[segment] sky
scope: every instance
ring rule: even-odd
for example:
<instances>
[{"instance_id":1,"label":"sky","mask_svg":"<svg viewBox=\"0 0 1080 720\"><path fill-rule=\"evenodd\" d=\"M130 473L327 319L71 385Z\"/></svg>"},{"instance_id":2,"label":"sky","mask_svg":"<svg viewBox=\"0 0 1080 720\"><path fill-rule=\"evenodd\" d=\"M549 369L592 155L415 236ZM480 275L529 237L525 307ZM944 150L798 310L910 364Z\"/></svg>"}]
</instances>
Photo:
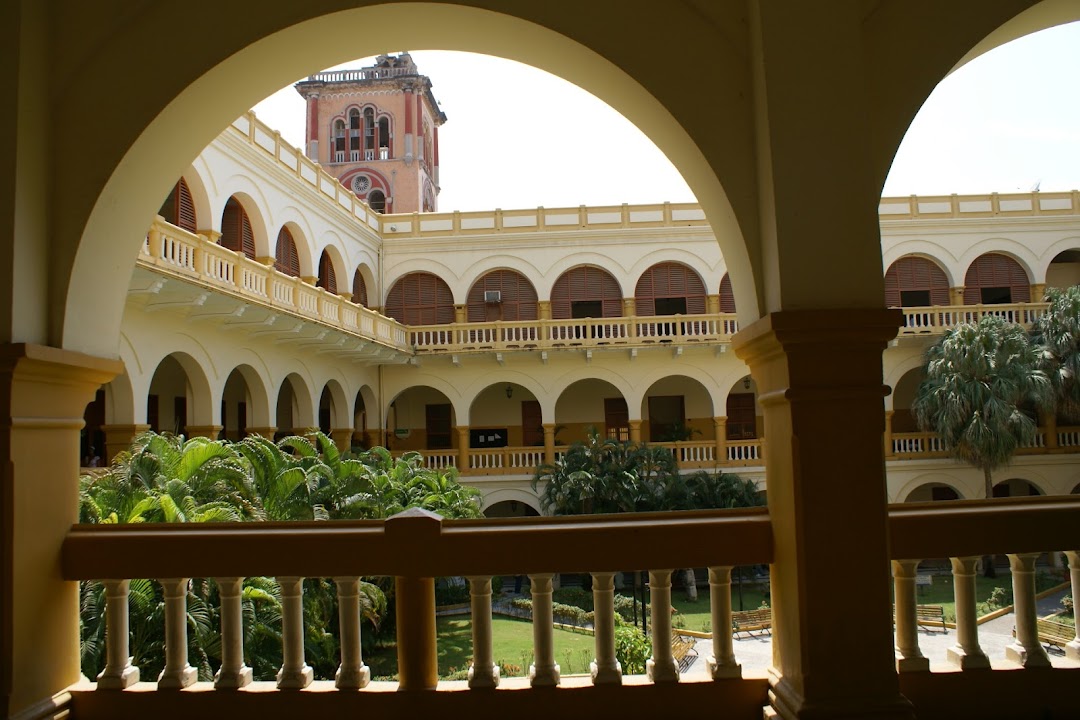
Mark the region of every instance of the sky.
<instances>
[{"instance_id":1,"label":"sky","mask_svg":"<svg viewBox=\"0 0 1080 720\"><path fill-rule=\"evenodd\" d=\"M441 211L696 201L672 163L635 126L594 96L553 75L512 61L466 53L409 49L420 72L432 78L433 92L448 120L440 129ZM883 194L889 196L1073 190L1080 188L1080 99L1076 79L1080 70L1080 22L1024 37L978 57L943 80L919 112L898 151ZM304 102L290 85L255 106L254 112L292 144L301 148L304 134ZM552 124L570 119L586 132L555 132L568 138L567 148L527 139L552 136ZM336 66L355 68L372 64L368 57Z\"/></svg>"}]
</instances>

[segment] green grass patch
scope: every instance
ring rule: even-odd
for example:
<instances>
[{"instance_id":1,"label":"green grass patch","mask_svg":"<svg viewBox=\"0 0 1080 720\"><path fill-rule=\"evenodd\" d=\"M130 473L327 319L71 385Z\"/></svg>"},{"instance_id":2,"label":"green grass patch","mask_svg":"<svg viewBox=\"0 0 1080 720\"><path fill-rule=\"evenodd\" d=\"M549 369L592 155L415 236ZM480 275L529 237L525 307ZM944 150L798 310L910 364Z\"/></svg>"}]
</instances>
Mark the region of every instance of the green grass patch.
<instances>
[{"instance_id":1,"label":"green grass patch","mask_svg":"<svg viewBox=\"0 0 1080 720\"><path fill-rule=\"evenodd\" d=\"M493 658L502 667L504 676L526 676L533 657L533 623L524 620L495 616L492 621ZM437 618L438 665L440 678L463 678L472 660L471 619L468 615ZM563 675L588 672L588 665L594 655L594 639L592 635L556 629L554 633L555 658ZM389 645L378 648L363 659L370 666L373 677L390 677L397 673L396 646Z\"/></svg>"}]
</instances>

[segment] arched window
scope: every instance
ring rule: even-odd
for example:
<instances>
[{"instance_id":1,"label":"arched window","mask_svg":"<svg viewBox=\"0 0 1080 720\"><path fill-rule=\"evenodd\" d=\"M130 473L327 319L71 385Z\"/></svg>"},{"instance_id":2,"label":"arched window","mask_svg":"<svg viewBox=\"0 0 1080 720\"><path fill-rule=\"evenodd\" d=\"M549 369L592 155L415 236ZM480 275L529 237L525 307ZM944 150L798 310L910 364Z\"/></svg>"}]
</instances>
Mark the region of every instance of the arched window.
<instances>
[{"instance_id":1,"label":"arched window","mask_svg":"<svg viewBox=\"0 0 1080 720\"><path fill-rule=\"evenodd\" d=\"M220 240L221 245L236 252L241 252L251 259L256 257L255 246L252 228L247 213L235 197L230 197L225 206L222 218L222 234Z\"/></svg>"},{"instance_id":2,"label":"arched window","mask_svg":"<svg viewBox=\"0 0 1080 720\"><path fill-rule=\"evenodd\" d=\"M349 158L351 162L359 161L361 156L360 140L361 134L361 117L358 108L351 108L349 111Z\"/></svg>"},{"instance_id":3,"label":"arched window","mask_svg":"<svg viewBox=\"0 0 1080 720\"><path fill-rule=\"evenodd\" d=\"M275 270L294 277L300 277L299 260L295 242L288 228L282 226L277 238L275 254Z\"/></svg>"},{"instance_id":4,"label":"arched window","mask_svg":"<svg viewBox=\"0 0 1080 720\"><path fill-rule=\"evenodd\" d=\"M455 317L453 296L447 284L436 275L425 272L413 272L399 279L391 288L386 301L385 314L406 325L448 324L453 322Z\"/></svg>"},{"instance_id":5,"label":"arched window","mask_svg":"<svg viewBox=\"0 0 1080 720\"><path fill-rule=\"evenodd\" d=\"M390 159L391 155L390 144L390 123L389 118L384 116L378 120L378 133L379 159L383 160Z\"/></svg>"},{"instance_id":6,"label":"arched window","mask_svg":"<svg viewBox=\"0 0 1080 720\"><path fill-rule=\"evenodd\" d=\"M352 290L352 302L356 304L368 307L368 297L366 285L363 275L358 267L354 274Z\"/></svg>"},{"instance_id":7,"label":"arched window","mask_svg":"<svg viewBox=\"0 0 1080 720\"><path fill-rule=\"evenodd\" d=\"M965 305L978 304L1001 304L1030 302L1030 286L1027 274L1017 261L1006 255L995 253L987 253L977 258L968 269L965 280L964 301Z\"/></svg>"},{"instance_id":8,"label":"arched window","mask_svg":"<svg viewBox=\"0 0 1080 720\"><path fill-rule=\"evenodd\" d=\"M180 178L165 200L158 214L168 222L189 232L195 233L197 226L194 204L188 185L184 179Z\"/></svg>"},{"instance_id":9,"label":"arched window","mask_svg":"<svg viewBox=\"0 0 1080 720\"><path fill-rule=\"evenodd\" d=\"M735 313L737 312L729 274L726 272L721 281L719 289L720 305L720 313Z\"/></svg>"},{"instance_id":10,"label":"arched window","mask_svg":"<svg viewBox=\"0 0 1080 720\"><path fill-rule=\"evenodd\" d=\"M380 190L372 190L368 195L367 200L369 205L374 212L381 213L385 212L386 206L386 199L384 193Z\"/></svg>"},{"instance_id":11,"label":"arched window","mask_svg":"<svg viewBox=\"0 0 1080 720\"><path fill-rule=\"evenodd\" d=\"M345 122L339 119L334 122L333 129L333 153L332 162L344 162L346 157L346 131Z\"/></svg>"},{"instance_id":12,"label":"arched window","mask_svg":"<svg viewBox=\"0 0 1080 720\"><path fill-rule=\"evenodd\" d=\"M609 273L600 268L589 266L579 266L569 270L557 279L552 290L551 302L552 318L557 319L567 319L613 317L620 317L622 313L621 293L617 282Z\"/></svg>"},{"instance_id":13,"label":"arched window","mask_svg":"<svg viewBox=\"0 0 1080 720\"><path fill-rule=\"evenodd\" d=\"M325 289L332 294L337 294L337 288L336 277L332 261L328 253L324 250L320 257L318 276L318 286Z\"/></svg>"},{"instance_id":14,"label":"arched window","mask_svg":"<svg viewBox=\"0 0 1080 720\"><path fill-rule=\"evenodd\" d=\"M375 139L376 127L374 113L374 109L369 107L364 110L364 160L370 161L375 159L376 137Z\"/></svg>"},{"instance_id":15,"label":"arched window","mask_svg":"<svg viewBox=\"0 0 1080 720\"><path fill-rule=\"evenodd\" d=\"M674 262L664 262L652 266L646 270L639 279L635 292L636 315L640 316L696 314L703 314L706 310L706 289L701 279L695 271L685 264Z\"/></svg>"},{"instance_id":16,"label":"arched window","mask_svg":"<svg viewBox=\"0 0 1080 720\"><path fill-rule=\"evenodd\" d=\"M950 303L948 281L944 272L937 264L926 258L915 256L907 256L899 259L891 265L885 275L885 298L887 307L923 307L937 305L944 306Z\"/></svg>"},{"instance_id":17,"label":"arched window","mask_svg":"<svg viewBox=\"0 0 1080 720\"><path fill-rule=\"evenodd\" d=\"M467 297L467 322L502 321L527 321L536 320L538 316L538 296L531 282L520 273L512 270L502 269L487 273L474 283Z\"/></svg>"}]
</instances>

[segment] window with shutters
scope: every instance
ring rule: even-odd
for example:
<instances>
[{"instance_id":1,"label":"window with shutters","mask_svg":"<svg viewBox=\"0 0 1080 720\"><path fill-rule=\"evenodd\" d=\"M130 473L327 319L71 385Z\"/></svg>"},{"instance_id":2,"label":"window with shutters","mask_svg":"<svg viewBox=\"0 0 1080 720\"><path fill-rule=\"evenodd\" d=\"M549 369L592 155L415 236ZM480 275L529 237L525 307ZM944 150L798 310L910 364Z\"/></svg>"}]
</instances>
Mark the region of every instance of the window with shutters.
<instances>
[{"instance_id":1,"label":"window with shutters","mask_svg":"<svg viewBox=\"0 0 1080 720\"><path fill-rule=\"evenodd\" d=\"M622 313L622 301L621 292L615 278L601 268L589 266L578 266L567 271L557 279L552 289L551 304L552 318L563 319L594 317L620 317Z\"/></svg>"},{"instance_id":2,"label":"window with shutters","mask_svg":"<svg viewBox=\"0 0 1080 720\"><path fill-rule=\"evenodd\" d=\"M225 206L222 218L222 234L219 242L224 247L237 252L241 252L251 259L255 259L256 255L252 227L247 214L240 202L234 197L230 197Z\"/></svg>"},{"instance_id":3,"label":"window with shutters","mask_svg":"<svg viewBox=\"0 0 1080 720\"><path fill-rule=\"evenodd\" d=\"M729 274L725 273L721 281L719 289L720 303L720 313L735 313L737 312Z\"/></svg>"},{"instance_id":4,"label":"window with shutters","mask_svg":"<svg viewBox=\"0 0 1080 720\"><path fill-rule=\"evenodd\" d=\"M385 314L408 326L419 325L448 324L454 322L454 303L452 294L446 283L436 275L424 272L417 272L406 275L395 282L388 293L385 310Z\"/></svg>"},{"instance_id":5,"label":"window with shutters","mask_svg":"<svg viewBox=\"0 0 1080 720\"><path fill-rule=\"evenodd\" d=\"M1000 304L1030 302L1030 286L1027 274L1017 261L1010 257L997 253L987 253L977 258L968 269L965 279L964 304Z\"/></svg>"},{"instance_id":6,"label":"window with shutters","mask_svg":"<svg viewBox=\"0 0 1080 720\"><path fill-rule=\"evenodd\" d=\"M610 439L625 442L630 440L629 430L628 407L624 397L604 398L605 426L605 436Z\"/></svg>"},{"instance_id":7,"label":"window with shutters","mask_svg":"<svg viewBox=\"0 0 1080 720\"><path fill-rule=\"evenodd\" d=\"M349 121L348 158L350 162L356 162L360 160L361 154L360 140L362 131L361 126L361 118L359 109L352 107L349 111Z\"/></svg>"},{"instance_id":8,"label":"window with shutters","mask_svg":"<svg viewBox=\"0 0 1080 720\"><path fill-rule=\"evenodd\" d=\"M319 263L318 286L325 289L330 293L337 294L337 288L336 277L333 263L328 253L324 250L321 255Z\"/></svg>"},{"instance_id":9,"label":"window with shutters","mask_svg":"<svg viewBox=\"0 0 1080 720\"><path fill-rule=\"evenodd\" d=\"M358 267L354 274L352 290L352 302L365 307L369 307L368 302L368 297L366 285L363 275Z\"/></svg>"},{"instance_id":10,"label":"window with shutters","mask_svg":"<svg viewBox=\"0 0 1080 720\"><path fill-rule=\"evenodd\" d=\"M538 316L538 295L532 283L522 274L512 270L502 269L492 271L484 275L474 283L467 296L467 322L502 321L529 321L536 320ZM489 301L493 296L489 293L498 293L499 301Z\"/></svg>"},{"instance_id":11,"label":"window with shutters","mask_svg":"<svg viewBox=\"0 0 1080 720\"><path fill-rule=\"evenodd\" d=\"M165 200L158 214L168 222L189 232L193 233L197 232L197 224L193 200L189 187L184 179L180 178Z\"/></svg>"},{"instance_id":12,"label":"window with shutters","mask_svg":"<svg viewBox=\"0 0 1080 720\"><path fill-rule=\"evenodd\" d=\"M275 252L275 270L294 277L300 277L299 259L294 239L288 228L282 227L278 235Z\"/></svg>"},{"instance_id":13,"label":"window with shutters","mask_svg":"<svg viewBox=\"0 0 1080 720\"><path fill-rule=\"evenodd\" d=\"M652 266L639 278L635 292L636 315L643 316L685 314L703 314L706 310L706 289L699 275L687 265L675 262L664 262Z\"/></svg>"},{"instance_id":14,"label":"window with shutters","mask_svg":"<svg viewBox=\"0 0 1080 720\"><path fill-rule=\"evenodd\" d=\"M941 306L950 304L948 280L943 270L935 263L927 258L915 256L907 256L899 259L891 265L885 275L885 298L887 307L923 307L937 305Z\"/></svg>"}]
</instances>

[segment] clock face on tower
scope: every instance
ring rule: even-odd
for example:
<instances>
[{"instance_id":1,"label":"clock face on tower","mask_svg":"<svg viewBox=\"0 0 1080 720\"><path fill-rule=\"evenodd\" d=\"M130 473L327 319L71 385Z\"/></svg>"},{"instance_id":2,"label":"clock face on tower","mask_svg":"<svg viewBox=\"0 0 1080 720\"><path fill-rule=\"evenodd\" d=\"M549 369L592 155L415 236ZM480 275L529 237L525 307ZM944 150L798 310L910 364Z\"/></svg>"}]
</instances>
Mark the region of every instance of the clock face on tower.
<instances>
[{"instance_id":1,"label":"clock face on tower","mask_svg":"<svg viewBox=\"0 0 1080 720\"><path fill-rule=\"evenodd\" d=\"M359 195L367 192L371 186L371 182L369 177L365 175L357 175L352 182L352 188L355 193Z\"/></svg>"}]
</instances>

